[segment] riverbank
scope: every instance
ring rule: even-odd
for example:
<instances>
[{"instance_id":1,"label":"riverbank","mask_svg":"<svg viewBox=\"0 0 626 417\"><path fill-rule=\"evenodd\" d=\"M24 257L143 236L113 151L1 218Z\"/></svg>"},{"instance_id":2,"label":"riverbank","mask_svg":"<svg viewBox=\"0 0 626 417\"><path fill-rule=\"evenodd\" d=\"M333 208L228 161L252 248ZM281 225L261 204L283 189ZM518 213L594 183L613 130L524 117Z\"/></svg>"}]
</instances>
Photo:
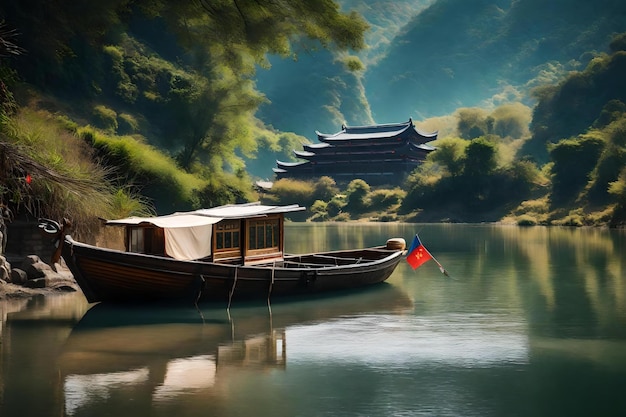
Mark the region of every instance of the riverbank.
<instances>
[{"instance_id":1,"label":"riverbank","mask_svg":"<svg viewBox=\"0 0 626 417\"><path fill-rule=\"evenodd\" d=\"M79 287L75 281L73 276L64 264L55 264L53 267L45 263L36 255L29 255L21 261L8 257L13 262L9 262L6 257L0 255L0 300L11 299L29 298L40 295L49 295L54 293L79 291ZM13 267L12 264L19 264L19 267Z\"/></svg>"},{"instance_id":2,"label":"riverbank","mask_svg":"<svg viewBox=\"0 0 626 417\"><path fill-rule=\"evenodd\" d=\"M0 284L0 301L10 299L17 299L30 298L35 296L44 295L44 296L49 295L66 292L71 292L80 290L76 284L64 285L58 288L30 288L19 285L8 283Z\"/></svg>"}]
</instances>

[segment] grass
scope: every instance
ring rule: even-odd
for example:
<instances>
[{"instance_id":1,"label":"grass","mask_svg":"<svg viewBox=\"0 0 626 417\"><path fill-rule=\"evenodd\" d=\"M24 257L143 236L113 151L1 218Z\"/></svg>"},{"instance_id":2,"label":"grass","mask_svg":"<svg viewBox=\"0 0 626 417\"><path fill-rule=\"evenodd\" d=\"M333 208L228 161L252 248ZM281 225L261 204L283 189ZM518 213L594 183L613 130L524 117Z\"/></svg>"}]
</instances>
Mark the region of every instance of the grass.
<instances>
[{"instance_id":1,"label":"grass","mask_svg":"<svg viewBox=\"0 0 626 417\"><path fill-rule=\"evenodd\" d=\"M70 129L67 120L60 119L47 111L24 107L12 117L4 119L1 127L0 150L6 162L1 165L0 188L3 192L1 197L4 202L9 203L19 212L25 211L36 217L46 217L56 220L66 217L70 219L74 225L74 234L78 236L91 234L99 225L99 217L107 218L117 211L114 202L117 191L107 180L110 174L108 169L94 162L93 150ZM145 201L136 200L138 210L146 210ZM24 180L27 174L31 177L30 184ZM130 201L135 197L129 196Z\"/></svg>"},{"instance_id":2,"label":"grass","mask_svg":"<svg viewBox=\"0 0 626 417\"><path fill-rule=\"evenodd\" d=\"M150 178L156 187L160 187L169 194L169 198L181 201L188 201L192 199L194 192L203 188L207 185L207 180L181 170L173 159L157 149L130 136L116 136L103 133L89 126L88 126L78 129L78 135L88 141L115 165L122 166L132 175Z\"/></svg>"}]
</instances>

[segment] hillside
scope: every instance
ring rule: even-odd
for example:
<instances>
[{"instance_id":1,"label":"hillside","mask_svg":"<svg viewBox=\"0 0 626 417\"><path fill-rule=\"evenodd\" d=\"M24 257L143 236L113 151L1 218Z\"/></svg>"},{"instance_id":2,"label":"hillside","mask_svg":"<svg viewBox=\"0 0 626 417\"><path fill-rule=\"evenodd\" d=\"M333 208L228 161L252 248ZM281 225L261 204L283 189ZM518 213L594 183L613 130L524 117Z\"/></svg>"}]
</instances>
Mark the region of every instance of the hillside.
<instances>
[{"instance_id":1,"label":"hillside","mask_svg":"<svg viewBox=\"0 0 626 417\"><path fill-rule=\"evenodd\" d=\"M262 120L278 129L296 132L313 140L315 131L336 132L343 121L353 125L375 122L382 123L397 122L412 117L417 120L449 114L461 107L488 107L508 101L522 101L532 106L531 89L547 83L556 83L570 70L584 69L596 53L606 52L612 35L626 30L626 3L613 0L585 1L495 0L450 0L389 2L372 0L360 2L344 0L342 4L345 9L356 8L372 26L366 38L370 48L357 54L365 65L364 70L352 75L343 70L336 55L303 55L297 62L272 60L272 69L257 73L257 86L272 102L259 113Z\"/></svg>"},{"instance_id":2,"label":"hillside","mask_svg":"<svg viewBox=\"0 0 626 417\"><path fill-rule=\"evenodd\" d=\"M566 70L583 69L596 52L606 51L612 35L626 30L626 3L612 0L587 1L583 0L563 0L546 2L538 0L484 0L468 2L461 0L439 0L412 20L392 44L386 57L368 71L364 82L375 118L386 119L396 114L409 112L422 118L450 113L460 107L482 106L500 98L528 100L528 89L546 81L555 82Z\"/></svg>"}]
</instances>

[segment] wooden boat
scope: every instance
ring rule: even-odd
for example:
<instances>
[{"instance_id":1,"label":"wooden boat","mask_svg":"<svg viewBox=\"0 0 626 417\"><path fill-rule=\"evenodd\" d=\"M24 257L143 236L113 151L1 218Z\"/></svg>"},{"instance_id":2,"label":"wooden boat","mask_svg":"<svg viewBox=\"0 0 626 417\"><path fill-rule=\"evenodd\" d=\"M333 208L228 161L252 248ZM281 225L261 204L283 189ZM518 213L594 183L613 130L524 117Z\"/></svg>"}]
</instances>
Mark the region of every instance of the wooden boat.
<instances>
[{"instance_id":1,"label":"wooden boat","mask_svg":"<svg viewBox=\"0 0 626 417\"><path fill-rule=\"evenodd\" d=\"M284 214L305 209L297 205L271 206L253 203L229 205L163 216L142 218L136 217L107 221L107 226L125 227L124 250L111 249L78 242L64 231L72 225L65 219L62 225L42 218L40 229L58 238L56 257L61 255L89 302L132 302L182 300L203 300L226 301L230 304L233 299L269 299L275 297L311 294L330 291L347 290L383 282L390 276L402 258L406 246L403 238L389 239L384 246L370 248L292 255L284 253Z\"/></svg>"}]
</instances>

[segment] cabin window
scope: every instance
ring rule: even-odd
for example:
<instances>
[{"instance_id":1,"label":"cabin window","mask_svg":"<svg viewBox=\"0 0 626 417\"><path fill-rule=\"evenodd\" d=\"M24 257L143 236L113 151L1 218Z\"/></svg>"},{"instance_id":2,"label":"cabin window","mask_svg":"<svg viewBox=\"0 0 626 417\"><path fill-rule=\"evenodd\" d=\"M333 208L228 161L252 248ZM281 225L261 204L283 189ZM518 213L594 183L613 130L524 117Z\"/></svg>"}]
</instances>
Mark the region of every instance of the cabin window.
<instances>
[{"instance_id":1,"label":"cabin window","mask_svg":"<svg viewBox=\"0 0 626 417\"><path fill-rule=\"evenodd\" d=\"M165 248L164 233L163 229L154 227L130 227L128 238L128 249L130 252L161 255L165 253Z\"/></svg>"},{"instance_id":2,"label":"cabin window","mask_svg":"<svg viewBox=\"0 0 626 417\"><path fill-rule=\"evenodd\" d=\"M237 220L226 220L218 223L215 228L215 247L217 251L233 249L239 248L240 244L240 222Z\"/></svg>"},{"instance_id":3,"label":"cabin window","mask_svg":"<svg viewBox=\"0 0 626 417\"><path fill-rule=\"evenodd\" d=\"M144 233L143 228L130 228L129 245L129 252L142 253L144 252Z\"/></svg>"},{"instance_id":4,"label":"cabin window","mask_svg":"<svg viewBox=\"0 0 626 417\"><path fill-rule=\"evenodd\" d=\"M252 250L261 249L274 248L278 249L280 244L279 225L279 218L274 218L272 219L266 219L250 221L248 223L248 249Z\"/></svg>"}]
</instances>

